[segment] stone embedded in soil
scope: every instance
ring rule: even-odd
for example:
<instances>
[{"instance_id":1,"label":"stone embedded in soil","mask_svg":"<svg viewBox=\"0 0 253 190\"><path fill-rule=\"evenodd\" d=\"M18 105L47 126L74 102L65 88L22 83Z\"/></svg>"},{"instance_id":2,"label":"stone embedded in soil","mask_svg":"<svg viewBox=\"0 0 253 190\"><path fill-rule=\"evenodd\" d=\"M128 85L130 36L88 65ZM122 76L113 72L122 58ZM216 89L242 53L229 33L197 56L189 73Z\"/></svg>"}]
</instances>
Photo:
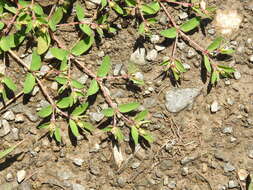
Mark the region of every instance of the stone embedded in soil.
<instances>
[{"instance_id":1,"label":"stone embedded in soil","mask_svg":"<svg viewBox=\"0 0 253 190\"><path fill-rule=\"evenodd\" d=\"M249 172L247 170L243 169L239 169L237 173L240 180L242 181L246 180L247 176L248 178Z\"/></svg>"},{"instance_id":2,"label":"stone embedded in soil","mask_svg":"<svg viewBox=\"0 0 253 190\"><path fill-rule=\"evenodd\" d=\"M83 84L85 84L87 81L89 77L87 76L89 75L83 74L76 80L79 82Z\"/></svg>"},{"instance_id":3,"label":"stone embedded in soil","mask_svg":"<svg viewBox=\"0 0 253 190\"><path fill-rule=\"evenodd\" d=\"M80 184L74 183L76 184L72 184L72 190L86 190L86 188Z\"/></svg>"},{"instance_id":4,"label":"stone embedded in soil","mask_svg":"<svg viewBox=\"0 0 253 190\"><path fill-rule=\"evenodd\" d=\"M12 121L16 118L15 117L14 113L10 110L6 112L5 112L3 116L4 119L8 121Z\"/></svg>"},{"instance_id":5,"label":"stone embedded in soil","mask_svg":"<svg viewBox=\"0 0 253 190\"><path fill-rule=\"evenodd\" d=\"M19 140L19 129L18 128L14 128L10 130L12 131L12 136L13 140Z\"/></svg>"},{"instance_id":6,"label":"stone embedded in soil","mask_svg":"<svg viewBox=\"0 0 253 190\"><path fill-rule=\"evenodd\" d=\"M225 134L232 134L233 132L233 128L231 127L225 127L222 132Z\"/></svg>"},{"instance_id":7,"label":"stone embedded in soil","mask_svg":"<svg viewBox=\"0 0 253 190\"><path fill-rule=\"evenodd\" d=\"M2 120L1 123L0 133L0 137L1 137L5 136L9 134L11 130L9 123L7 120Z\"/></svg>"},{"instance_id":8,"label":"stone embedded in soil","mask_svg":"<svg viewBox=\"0 0 253 190\"><path fill-rule=\"evenodd\" d=\"M15 118L15 123L23 123L25 119L23 114L17 114Z\"/></svg>"},{"instance_id":9,"label":"stone embedded in soil","mask_svg":"<svg viewBox=\"0 0 253 190\"><path fill-rule=\"evenodd\" d=\"M181 170L181 175L184 176L188 175L189 173L189 168L187 167L183 167Z\"/></svg>"},{"instance_id":10,"label":"stone embedded in soil","mask_svg":"<svg viewBox=\"0 0 253 190\"><path fill-rule=\"evenodd\" d=\"M130 61L138 65L144 65L146 64L145 57L145 48L138 48L135 50L136 51L132 53L130 57Z\"/></svg>"},{"instance_id":11,"label":"stone embedded in soil","mask_svg":"<svg viewBox=\"0 0 253 190\"><path fill-rule=\"evenodd\" d=\"M229 180L228 184L228 188L231 189L238 187L238 185L237 181L233 180Z\"/></svg>"},{"instance_id":12,"label":"stone embedded in soil","mask_svg":"<svg viewBox=\"0 0 253 190\"><path fill-rule=\"evenodd\" d=\"M104 116L102 113L96 112L91 112L90 115L90 119L93 121L98 122L102 120Z\"/></svg>"},{"instance_id":13,"label":"stone embedded in soil","mask_svg":"<svg viewBox=\"0 0 253 190\"><path fill-rule=\"evenodd\" d=\"M117 180L117 185L118 183L119 187L123 188L126 184L126 179L122 177L119 177Z\"/></svg>"},{"instance_id":14,"label":"stone embedded in soil","mask_svg":"<svg viewBox=\"0 0 253 190\"><path fill-rule=\"evenodd\" d=\"M216 29L212 28L207 31L210 35L214 35L215 34L215 30Z\"/></svg>"},{"instance_id":15,"label":"stone embedded in soil","mask_svg":"<svg viewBox=\"0 0 253 190\"><path fill-rule=\"evenodd\" d=\"M215 113L219 111L220 109L220 107L217 101L213 101L213 102L210 107L212 113Z\"/></svg>"},{"instance_id":16,"label":"stone embedded in soil","mask_svg":"<svg viewBox=\"0 0 253 190\"><path fill-rule=\"evenodd\" d=\"M166 101L165 105L167 109L169 112L173 112L175 113L180 111L192 104L197 96L200 94L201 90L197 88L180 88L178 89L173 89L167 92L166 91L165 97Z\"/></svg>"},{"instance_id":17,"label":"stone embedded in soil","mask_svg":"<svg viewBox=\"0 0 253 190\"><path fill-rule=\"evenodd\" d=\"M238 80L241 78L241 73L239 71L235 71L234 74L235 79Z\"/></svg>"},{"instance_id":18,"label":"stone embedded in soil","mask_svg":"<svg viewBox=\"0 0 253 190\"><path fill-rule=\"evenodd\" d=\"M40 69L39 74L40 76L44 76L46 73L50 71L50 67L46 65L42 65L42 67Z\"/></svg>"},{"instance_id":19,"label":"stone embedded in soil","mask_svg":"<svg viewBox=\"0 0 253 190\"><path fill-rule=\"evenodd\" d=\"M155 49L159 52L165 49L167 47L160 45L155 45Z\"/></svg>"},{"instance_id":20,"label":"stone embedded in soil","mask_svg":"<svg viewBox=\"0 0 253 190\"><path fill-rule=\"evenodd\" d=\"M140 165L142 163L138 162L134 162L131 167L133 169L137 169Z\"/></svg>"},{"instance_id":21,"label":"stone embedded in soil","mask_svg":"<svg viewBox=\"0 0 253 190\"><path fill-rule=\"evenodd\" d=\"M151 35L150 39L151 43L155 44L159 42L160 38L160 36L158 35Z\"/></svg>"},{"instance_id":22,"label":"stone embedded in soil","mask_svg":"<svg viewBox=\"0 0 253 190\"><path fill-rule=\"evenodd\" d=\"M253 159L253 150L249 150L248 155L249 158Z\"/></svg>"},{"instance_id":23,"label":"stone embedded in soil","mask_svg":"<svg viewBox=\"0 0 253 190\"><path fill-rule=\"evenodd\" d=\"M173 168L174 164L175 163L171 160L162 160L160 164L160 167L159 167L162 171L171 170Z\"/></svg>"},{"instance_id":24,"label":"stone embedded in soil","mask_svg":"<svg viewBox=\"0 0 253 190\"><path fill-rule=\"evenodd\" d=\"M235 168L231 163L227 163L223 165L225 166L223 168L225 173L234 171L235 169Z\"/></svg>"},{"instance_id":25,"label":"stone embedded in soil","mask_svg":"<svg viewBox=\"0 0 253 190\"><path fill-rule=\"evenodd\" d=\"M90 173L96 176L98 176L100 174L100 170L98 166L92 165L90 167Z\"/></svg>"},{"instance_id":26,"label":"stone embedded in soil","mask_svg":"<svg viewBox=\"0 0 253 190\"><path fill-rule=\"evenodd\" d=\"M150 51L147 53L146 59L149 61L154 61L157 57L158 53L157 50L154 49Z\"/></svg>"},{"instance_id":27,"label":"stone embedded in soil","mask_svg":"<svg viewBox=\"0 0 253 190\"><path fill-rule=\"evenodd\" d=\"M123 64L116 64L113 71L113 75L115 76L119 75L122 68Z\"/></svg>"},{"instance_id":28,"label":"stone embedded in soil","mask_svg":"<svg viewBox=\"0 0 253 190\"><path fill-rule=\"evenodd\" d=\"M183 63L183 67L187 70L190 70L191 66L189 64L185 63Z\"/></svg>"},{"instance_id":29,"label":"stone embedded in soil","mask_svg":"<svg viewBox=\"0 0 253 190\"><path fill-rule=\"evenodd\" d=\"M172 180L172 182L171 180L168 184L168 187L171 189L175 189L176 187L176 182Z\"/></svg>"},{"instance_id":30,"label":"stone embedded in soil","mask_svg":"<svg viewBox=\"0 0 253 190\"><path fill-rule=\"evenodd\" d=\"M76 166L82 166L82 165L84 161L83 159L79 158L75 158L74 157L73 162Z\"/></svg>"},{"instance_id":31,"label":"stone embedded in soil","mask_svg":"<svg viewBox=\"0 0 253 190\"><path fill-rule=\"evenodd\" d=\"M187 12L182 12L178 14L178 17L182 20L183 20L185 19L189 17L188 16Z\"/></svg>"},{"instance_id":32,"label":"stone embedded in soil","mask_svg":"<svg viewBox=\"0 0 253 190\"><path fill-rule=\"evenodd\" d=\"M197 159L197 156L192 157L194 156L191 157L187 157L189 156L185 157L179 162L183 165L187 165L186 164L191 162Z\"/></svg>"},{"instance_id":33,"label":"stone embedded in soil","mask_svg":"<svg viewBox=\"0 0 253 190\"><path fill-rule=\"evenodd\" d=\"M187 53L187 58L191 59L192 58L197 55L195 50L192 48L190 48Z\"/></svg>"},{"instance_id":34,"label":"stone embedded in soil","mask_svg":"<svg viewBox=\"0 0 253 190\"><path fill-rule=\"evenodd\" d=\"M222 152L224 151L219 150L215 152L214 157L219 160L226 162L229 160L227 156Z\"/></svg>"},{"instance_id":35,"label":"stone embedded in soil","mask_svg":"<svg viewBox=\"0 0 253 190\"><path fill-rule=\"evenodd\" d=\"M101 0L90 0L91 2L98 5L101 4Z\"/></svg>"},{"instance_id":36,"label":"stone embedded in soil","mask_svg":"<svg viewBox=\"0 0 253 190\"><path fill-rule=\"evenodd\" d=\"M249 61L253 63L253 56L252 54L249 58Z\"/></svg>"},{"instance_id":37,"label":"stone embedded in soil","mask_svg":"<svg viewBox=\"0 0 253 190\"><path fill-rule=\"evenodd\" d=\"M10 182L14 180L14 178L12 174L13 173L7 173L6 178L5 178L7 182Z\"/></svg>"},{"instance_id":38,"label":"stone embedded in soil","mask_svg":"<svg viewBox=\"0 0 253 190\"><path fill-rule=\"evenodd\" d=\"M19 170L17 173L17 182L20 183L25 179L26 175L26 171L24 170Z\"/></svg>"}]
</instances>

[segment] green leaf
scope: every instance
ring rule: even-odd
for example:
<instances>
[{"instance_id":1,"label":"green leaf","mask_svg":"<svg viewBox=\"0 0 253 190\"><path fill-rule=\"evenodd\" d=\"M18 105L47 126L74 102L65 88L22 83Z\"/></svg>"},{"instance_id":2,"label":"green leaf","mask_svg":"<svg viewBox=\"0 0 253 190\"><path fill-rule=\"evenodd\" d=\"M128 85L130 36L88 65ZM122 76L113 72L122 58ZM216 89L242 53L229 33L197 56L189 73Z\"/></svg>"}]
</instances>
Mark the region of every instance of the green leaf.
<instances>
[{"instance_id":1,"label":"green leaf","mask_svg":"<svg viewBox=\"0 0 253 190\"><path fill-rule=\"evenodd\" d=\"M116 127L114 128L113 128L111 132L112 132L117 140L120 141L124 140L124 136L120 128Z\"/></svg>"},{"instance_id":2,"label":"green leaf","mask_svg":"<svg viewBox=\"0 0 253 190\"><path fill-rule=\"evenodd\" d=\"M161 31L160 34L161 35L167 38L176 38L177 34L177 31L175 27L174 27L164 30Z\"/></svg>"},{"instance_id":3,"label":"green leaf","mask_svg":"<svg viewBox=\"0 0 253 190\"><path fill-rule=\"evenodd\" d=\"M15 91L16 91L17 87L16 86L12 80L12 79L8 77L4 77L3 82L10 90Z\"/></svg>"},{"instance_id":4,"label":"green leaf","mask_svg":"<svg viewBox=\"0 0 253 190\"><path fill-rule=\"evenodd\" d=\"M107 4L107 0L101 0L101 9L99 10L102 10Z\"/></svg>"},{"instance_id":5,"label":"green leaf","mask_svg":"<svg viewBox=\"0 0 253 190\"><path fill-rule=\"evenodd\" d=\"M54 133L54 134L56 141L60 143L61 141L61 131L59 127L56 127Z\"/></svg>"},{"instance_id":6,"label":"green leaf","mask_svg":"<svg viewBox=\"0 0 253 190\"><path fill-rule=\"evenodd\" d=\"M50 122L46 122L48 123L44 123L36 128L40 129L48 129L50 126Z\"/></svg>"},{"instance_id":7,"label":"green leaf","mask_svg":"<svg viewBox=\"0 0 253 190\"><path fill-rule=\"evenodd\" d=\"M218 80L218 77L219 73L215 70L214 70L211 76L211 84L215 84Z\"/></svg>"},{"instance_id":8,"label":"green leaf","mask_svg":"<svg viewBox=\"0 0 253 190\"><path fill-rule=\"evenodd\" d=\"M217 37L207 48L208 51L213 51L219 48L223 40L223 38L221 37Z\"/></svg>"},{"instance_id":9,"label":"green leaf","mask_svg":"<svg viewBox=\"0 0 253 190\"><path fill-rule=\"evenodd\" d=\"M65 97L57 102L57 107L63 109L70 107L73 105L74 101L73 97L69 96L70 97Z\"/></svg>"},{"instance_id":10,"label":"green leaf","mask_svg":"<svg viewBox=\"0 0 253 190\"><path fill-rule=\"evenodd\" d=\"M78 126L87 130L91 132L95 129L93 125L92 124L87 122L79 121L78 124Z\"/></svg>"},{"instance_id":11,"label":"green leaf","mask_svg":"<svg viewBox=\"0 0 253 190\"><path fill-rule=\"evenodd\" d=\"M123 15L124 13L123 9L116 3L114 1L113 5L114 4L112 7L118 14Z\"/></svg>"},{"instance_id":12,"label":"green leaf","mask_svg":"<svg viewBox=\"0 0 253 190\"><path fill-rule=\"evenodd\" d=\"M5 150L0 152L0 160L4 158L5 157L15 149L20 143L17 144Z\"/></svg>"},{"instance_id":13,"label":"green leaf","mask_svg":"<svg viewBox=\"0 0 253 190\"><path fill-rule=\"evenodd\" d=\"M138 121L142 121L143 120L147 117L148 113L148 112L149 111L145 110L143 111L142 111L135 116L134 119L134 120L138 122Z\"/></svg>"},{"instance_id":14,"label":"green leaf","mask_svg":"<svg viewBox=\"0 0 253 190\"><path fill-rule=\"evenodd\" d=\"M107 117L111 117L115 114L115 110L112 108L109 108L102 110L103 115Z\"/></svg>"},{"instance_id":15,"label":"green leaf","mask_svg":"<svg viewBox=\"0 0 253 190\"><path fill-rule=\"evenodd\" d=\"M246 184L247 188L248 186L247 190L253 190L253 185L252 174L251 174L247 177Z\"/></svg>"},{"instance_id":16,"label":"green leaf","mask_svg":"<svg viewBox=\"0 0 253 190\"><path fill-rule=\"evenodd\" d=\"M174 68L172 68L173 75L176 81L178 81L180 78L180 73L178 73L178 71Z\"/></svg>"},{"instance_id":17,"label":"green leaf","mask_svg":"<svg viewBox=\"0 0 253 190\"><path fill-rule=\"evenodd\" d=\"M140 106L140 103L136 102L131 102L133 103L122 104L118 106L119 111L122 113L126 113L132 111L136 109Z\"/></svg>"},{"instance_id":18,"label":"green leaf","mask_svg":"<svg viewBox=\"0 0 253 190\"><path fill-rule=\"evenodd\" d=\"M11 49L13 45L14 37L14 35L10 35L8 36L2 36L1 40L0 41L0 46L3 51L7 51Z\"/></svg>"},{"instance_id":19,"label":"green leaf","mask_svg":"<svg viewBox=\"0 0 253 190\"><path fill-rule=\"evenodd\" d=\"M145 34L145 23L143 22L139 25L138 32L140 34Z\"/></svg>"},{"instance_id":20,"label":"green leaf","mask_svg":"<svg viewBox=\"0 0 253 190\"><path fill-rule=\"evenodd\" d=\"M68 61L66 57L64 60L63 58L63 62L62 60L60 67L60 71L66 71L68 68Z\"/></svg>"},{"instance_id":21,"label":"green leaf","mask_svg":"<svg viewBox=\"0 0 253 190\"><path fill-rule=\"evenodd\" d=\"M185 72L186 72L186 70L180 61L176 60L175 59L174 64L175 64L178 71L182 73Z\"/></svg>"},{"instance_id":22,"label":"green leaf","mask_svg":"<svg viewBox=\"0 0 253 190\"><path fill-rule=\"evenodd\" d=\"M199 26L201 20L200 17L195 17L191 19L181 25L180 28L183 32L188 32L194 29L198 26Z\"/></svg>"},{"instance_id":23,"label":"green leaf","mask_svg":"<svg viewBox=\"0 0 253 190\"><path fill-rule=\"evenodd\" d=\"M54 31L56 30L56 25L62 20L63 16L63 8L61 7L57 8L56 10L49 21L49 25L51 30Z\"/></svg>"},{"instance_id":24,"label":"green leaf","mask_svg":"<svg viewBox=\"0 0 253 190\"><path fill-rule=\"evenodd\" d=\"M93 35L93 31L90 27L89 25L85 24L80 24L79 26L82 31L89 36L92 36Z\"/></svg>"},{"instance_id":25,"label":"green leaf","mask_svg":"<svg viewBox=\"0 0 253 190\"><path fill-rule=\"evenodd\" d=\"M52 114L53 110L52 106L50 104L49 106L43 107L38 113L39 116L43 118L45 118Z\"/></svg>"},{"instance_id":26,"label":"green leaf","mask_svg":"<svg viewBox=\"0 0 253 190\"><path fill-rule=\"evenodd\" d=\"M110 70L111 69L111 65L110 58L109 56L105 56L102 63L98 69L97 76L100 77L106 77L106 76Z\"/></svg>"},{"instance_id":27,"label":"green leaf","mask_svg":"<svg viewBox=\"0 0 253 190\"><path fill-rule=\"evenodd\" d=\"M218 65L218 69L219 68L223 70L227 73L234 73L235 71L235 69L231 67L222 65Z\"/></svg>"},{"instance_id":28,"label":"green leaf","mask_svg":"<svg viewBox=\"0 0 253 190\"><path fill-rule=\"evenodd\" d=\"M211 64L208 57L205 55L204 56L204 64L206 69L210 74L212 67L211 69Z\"/></svg>"},{"instance_id":29,"label":"green leaf","mask_svg":"<svg viewBox=\"0 0 253 190\"><path fill-rule=\"evenodd\" d=\"M4 23L0 21L0 31L4 28L5 24Z\"/></svg>"},{"instance_id":30,"label":"green leaf","mask_svg":"<svg viewBox=\"0 0 253 190\"><path fill-rule=\"evenodd\" d=\"M89 89L87 91L87 96L89 96L93 95L97 93L99 89L99 86L96 80L94 79L93 79L90 84Z\"/></svg>"},{"instance_id":31,"label":"green leaf","mask_svg":"<svg viewBox=\"0 0 253 190\"><path fill-rule=\"evenodd\" d=\"M113 127L114 126L110 125L102 129L101 130L105 132L109 132L112 131Z\"/></svg>"},{"instance_id":32,"label":"green leaf","mask_svg":"<svg viewBox=\"0 0 253 190\"><path fill-rule=\"evenodd\" d=\"M80 135L78 129L77 125L76 125L75 121L71 120L69 120L69 123L71 131L75 137L78 137Z\"/></svg>"},{"instance_id":33,"label":"green leaf","mask_svg":"<svg viewBox=\"0 0 253 190\"><path fill-rule=\"evenodd\" d=\"M75 8L76 10L77 17L79 21L82 21L84 18L85 17L84 10L79 3L77 3Z\"/></svg>"},{"instance_id":34,"label":"green leaf","mask_svg":"<svg viewBox=\"0 0 253 190\"><path fill-rule=\"evenodd\" d=\"M40 55L46 52L49 47L51 41L49 36L50 35L46 34L42 36L39 36L37 39L37 53Z\"/></svg>"},{"instance_id":35,"label":"green leaf","mask_svg":"<svg viewBox=\"0 0 253 190\"><path fill-rule=\"evenodd\" d=\"M134 141L135 145L139 144L138 143L139 136L138 129L134 126L132 126L131 129L131 135Z\"/></svg>"},{"instance_id":36,"label":"green leaf","mask_svg":"<svg viewBox=\"0 0 253 190\"><path fill-rule=\"evenodd\" d=\"M37 51L33 51L32 56L32 61L30 67L31 70L33 71L37 71L41 68L42 64L41 61L41 57L35 52Z\"/></svg>"},{"instance_id":37,"label":"green leaf","mask_svg":"<svg viewBox=\"0 0 253 190\"><path fill-rule=\"evenodd\" d=\"M50 51L53 56L57 59L61 61L62 61L67 58L67 57L69 53L69 52L63 49L57 48L50 48Z\"/></svg>"},{"instance_id":38,"label":"green leaf","mask_svg":"<svg viewBox=\"0 0 253 190\"><path fill-rule=\"evenodd\" d=\"M71 85L75 88L79 89L83 89L84 87L84 85L76 80L73 79L71 82Z\"/></svg>"},{"instance_id":39,"label":"green leaf","mask_svg":"<svg viewBox=\"0 0 253 190\"><path fill-rule=\"evenodd\" d=\"M59 76L55 77L55 79L58 83L62 85L66 85L68 83L68 79L64 77L60 77Z\"/></svg>"},{"instance_id":40,"label":"green leaf","mask_svg":"<svg viewBox=\"0 0 253 190\"><path fill-rule=\"evenodd\" d=\"M220 51L218 51L222 54L224 54L229 55L234 53L236 51L232 49L220 49Z\"/></svg>"},{"instance_id":41,"label":"green leaf","mask_svg":"<svg viewBox=\"0 0 253 190\"><path fill-rule=\"evenodd\" d=\"M149 15L155 14L160 10L160 6L158 2L155 1L148 4L145 4L141 6L141 10L144 14Z\"/></svg>"},{"instance_id":42,"label":"green leaf","mask_svg":"<svg viewBox=\"0 0 253 190\"><path fill-rule=\"evenodd\" d=\"M135 7L137 3L136 2L135 0L125 0L125 4L126 3L128 7Z\"/></svg>"},{"instance_id":43,"label":"green leaf","mask_svg":"<svg viewBox=\"0 0 253 190\"><path fill-rule=\"evenodd\" d=\"M78 56L84 53L91 47L94 42L94 37L92 36L87 36L85 39L81 40L71 49L71 53L76 56Z\"/></svg>"},{"instance_id":44,"label":"green leaf","mask_svg":"<svg viewBox=\"0 0 253 190\"><path fill-rule=\"evenodd\" d=\"M23 90L24 94L29 94L33 89L36 83L36 80L34 76L30 73L29 72L26 76L25 83L24 81L24 86Z\"/></svg>"},{"instance_id":45,"label":"green leaf","mask_svg":"<svg viewBox=\"0 0 253 190\"><path fill-rule=\"evenodd\" d=\"M150 134L146 132L140 136L142 136L142 137L150 143L153 143L154 139L151 134Z\"/></svg>"},{"instance_id":46,"label":"green leaf","mask_svg":"<svg viewBox=\"0 0 253 190\"><path fill-rule=\"evenodd\" d=\"M79 106L75 108L71 114L73 116L78 116L85 112L87 109L89 105L87 102L85 103L84 103Z\"/></svg>"}]
</instances>

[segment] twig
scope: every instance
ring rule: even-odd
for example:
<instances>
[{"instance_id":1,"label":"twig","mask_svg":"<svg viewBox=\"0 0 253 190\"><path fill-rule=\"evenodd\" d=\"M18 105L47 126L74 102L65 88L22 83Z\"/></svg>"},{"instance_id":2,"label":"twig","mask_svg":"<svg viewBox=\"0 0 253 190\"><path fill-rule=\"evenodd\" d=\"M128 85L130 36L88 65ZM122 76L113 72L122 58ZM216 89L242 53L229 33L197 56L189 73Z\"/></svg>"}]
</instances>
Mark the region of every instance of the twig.
<instances>
[{"instance_id":1,"label":"twig","mask_svg":"<svg viewBox=\"0 0 253 190\"><path fill-rule=\"evenodd\" d=\"M23 92L19 92L16 96L15 94L15 97L14 97L7 102L4 106L0 108L0 114L4 112L5 110L3 109L5 109L12 103L16 100L23 95Z\"/></svg>"},{"instance_id":2,"label":"twig","mask_svg":"<svg viewBox=\"0 0 253 190\"><path fill-rule=\"evenodd\" d=\"M7 35L10 31L19 13L19 9L18 9L15 15L14 15L12 19L4 30L2 34L3 34Z\"/></svg>"}]
</instances>

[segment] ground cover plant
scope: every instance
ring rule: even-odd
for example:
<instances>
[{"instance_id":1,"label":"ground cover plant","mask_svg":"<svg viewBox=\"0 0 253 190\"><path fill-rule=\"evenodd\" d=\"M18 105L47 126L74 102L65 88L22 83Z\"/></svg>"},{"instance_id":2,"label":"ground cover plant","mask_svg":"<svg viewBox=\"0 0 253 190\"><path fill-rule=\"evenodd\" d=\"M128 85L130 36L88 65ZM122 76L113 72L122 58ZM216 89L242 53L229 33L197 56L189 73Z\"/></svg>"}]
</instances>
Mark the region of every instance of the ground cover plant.
<instances>
[{"instance_id":1,"label":"ground cover plant","mask_svg":"<svg viewBox=\"0 0 253 190\"><path fill-rule=\"evenodd\" d=\"M147 1L135 0L101 0L96 5L96 10L93 15L88 15L83 1L57 0L49 12L40 1L10 1L0 0L0 10L1 18L0 27L1 31L0 48L3 66L10 55L26 72L22 87L17 86L12 78L2 68L1 73L1 86L0 90L2 101L6 104L5 108L19 96L29 97L37 85L49 104L37 112L42 119L39 129L47 129L49 136L61 144L63 131L60 121L67 122L70 130L75 137L93 132L97 128L89 120L89 116L85 114L91 105L90 99L100 93L109 106L101 111L106 118L106 125L97 127L107 133L119 142L123 140L124 136L119 122L123 121L124 127L128 127L131 138L135 145L141 142L153 143L154 139L148 128L151 119L147 110L139 110L140 102L130 102L117 105L111 96L106 84L119 80L131 85L137 86L146 85L137 76L135 66L130 66L126 75L112 76L112 64L109 56L105 55L100 65L96 68L92 68L83 61L86 55L101 39L116 35L118 31L124 29L117 26L116 21L111 19L111 15L116 13L117 18L127 19L133 19L136 30L141 38L148 41L153 34L158 34L166 40L172 41L172 51L168 59L161 63L161 72L174 80L176 85L180 85L180 80L183 74L187 71L176 54L178 39L183 40L195 49L203 58L203 68L206 72L206 76L210 78L210 86L214 86L221 78L231 77L235 70L231 67L222 63L222 59L231 55L235 51L227 45L226 37L222 37L222 32L206 47L202 47L191 38L191 34L204 27L208 21L213 19L215 12L215 7L210 6L203 0L193 0L189 2L172 0ZM60 41L56 33L60 28L69 25L76 25L76 32L80 33L79 38L70 49L65 44ZM171 14L171 10L179 5L189 10L191 17L179 25L175 20L175 16ZM23 45L29 46L32 52L31 64L27 65L16 52ZM78 68L89 77L89 84L83 84L72 77L73 67ZM40 71L43 65L47 52L55 59L50 64L51 69L41 76ZM166 28L159 28L157 16L162 12L166 14L168 21ZM44 81L58 82L57 94L51 94ZM73 10L75 14L75 22L66 22L66 18ZM17 146L2 152L0 158L4 157ZM34 40L32 44L28 43L30 39Z\"/></svg>"}]
</instances>

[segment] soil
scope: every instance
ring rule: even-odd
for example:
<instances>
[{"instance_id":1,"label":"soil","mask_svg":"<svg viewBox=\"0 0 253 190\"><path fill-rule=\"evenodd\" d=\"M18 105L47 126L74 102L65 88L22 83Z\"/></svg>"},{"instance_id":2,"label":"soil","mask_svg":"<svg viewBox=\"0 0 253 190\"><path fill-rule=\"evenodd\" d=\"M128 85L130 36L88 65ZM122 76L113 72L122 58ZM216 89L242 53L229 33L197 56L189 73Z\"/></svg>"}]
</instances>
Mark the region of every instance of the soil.
<instances>
[{"instance_id":1,"label":"soil","mask_svg":"<svg viewBox=\"0 0 253 190\"><path fill-rule=\"evenodd\" d=\"M123 82L107 84L112 94L120 93L116 101L122 103L137 100L147 107L150 113L151 124L147 127L155 137L155 142L148 146L137 146L134 151L128 137L128 129L123 127L126 138L120 145L124 161L119 167L116 163L113 154L114 142L104 133L99 130L73 142L66 123L61 121L61 128L65 130L63 135L64 145L57 145L55 141L47 137L46 131L35 129L41 120L36 116L36 110L44 99L40 91L36 96L30 97L28 102L23 96L11 104L4 111L12 110L16 114L20 112L25 115L24 123L9 122L12 129L16 127L19 131L19 137L14 140L12 132L0 140L3 148L24 139L24 143L7 158L0 163L0 189L7 189L7 184L11 184L14 189L34 189L43 190L54 189L125 190L167 190L171 189L186 190L226 190L231 182L237 183L233 189L246 190L245 180L240 180L238 176L239 171L245 170L249 173L253 172L253 155L249 155L253 150L253 65L248 59L253 53L253 30L252 19L253 11L252 6L253 2L249 0L239 1L228 1L224 4L219 1L211 0L207 3L214 4L219 8L228 8L232 4L243 17L243 21L239 29L234 35L227 38L231 44L235 44L237 51L231 58L224 61L225 64L233 65L241 75L240 79L223 79L210 91L208 87L208 81L204 82L201 76L201 55L198 54L192 58L187 58L187 52L191 48L187 43L182 51L178 49L176 55L191 67L189 71L185 73L179 88L202 88L201 93L190 107L178 113L171 113L166 110L165 103L165 92L178 87L173 86L169 78L163 78L159 76L162 71L160 64L165 56L171 55L172 45L160 37L160 43L166 46L166 49L158 53L157 59L139 67L140 72L144 75L145 85L136 90L131 89ZM133 20L127 19L128 24L115 35L103 39L98 43L86 54L82 56L85 63L94 71L102 59L100 55L102 51L111 57L113 65L123 64L123 70L126 70L130 56L137 47L143 46L147 51L153 49L153 44L148 40L139 38ZM57 31L57 36L67 47L71 47L80 36L75 27L67 26ZM24 71L10 56L7 69L9 77L13 77L21 92L25 75ZM197 30L189 36L205 48L215 37L207 32L214 26L212 22L207 24L203 31ZM105 101L99 94L96 101L88 111L96 111ZM26 179L18 185L16 177L19 170L26 170ZM216 100L221 108L215 113L210 113L210 106ZM84 74L76 68L73 68L72 77L79 78ZM28 54L25 46L16 50L19 56ZM56 93L50 86L52 82L44 81L51 93ZM145 92L151 86L154 90L147 95ZM120 18L116 22L121 25L125 20ZM73 21L72 14L65 22ZM176 7L178 12L188 10ZM12 174L13 179L7 179L8 174ZM43 64L52 65L49 60ZM157 29L164 28L161 24ZM80 166L77 161L81 161ZM92 13L93 9L88 12Z\"/></svg>"}]
</instances>

